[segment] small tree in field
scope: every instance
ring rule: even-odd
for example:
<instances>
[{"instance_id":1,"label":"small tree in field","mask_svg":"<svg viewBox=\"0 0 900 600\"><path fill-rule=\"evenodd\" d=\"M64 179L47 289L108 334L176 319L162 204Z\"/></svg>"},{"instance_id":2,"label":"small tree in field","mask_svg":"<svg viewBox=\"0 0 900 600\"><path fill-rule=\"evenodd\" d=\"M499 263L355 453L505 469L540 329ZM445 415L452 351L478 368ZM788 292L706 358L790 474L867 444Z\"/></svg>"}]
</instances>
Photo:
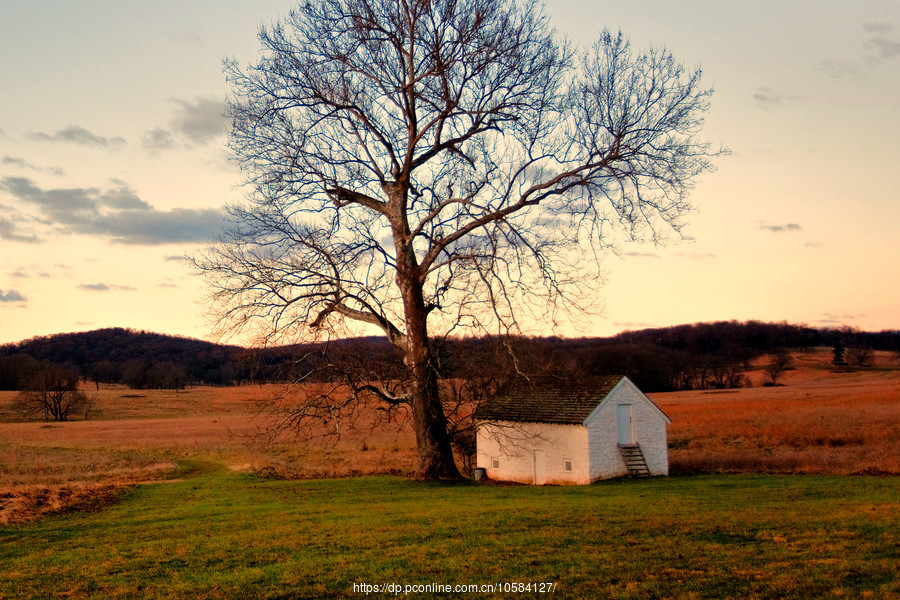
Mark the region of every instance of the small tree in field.
<instances>
[{"instance_id":1,"label":"small tree in field","mask_svg":"<svg viewBox=\"0 0 900 600\"><path fill-rule=\"evenodd\" d=\"M847 361L850 365L861 367L871 367L874 363L874 353L871 348L864 346L855 346L850 348L846 351Z\"/></svg>"},{"instance_id":2,"label":"small tree in field","mask_svg":"<svg viewBox=\"0 0 900 600\"><path fill-rule=\"evenodd\" d=\"M785 349L779 349L770 355L770 359L765 368L766 372L769 376L772 387L777 385L778 380L785 371L793 367L793 359L789 352Z\"/></svg>"},{"instance_id":3,"label":"small tree in field","mask_svg":"<svg viewBox=\"0 0 900 600\"><path fill-rule=\"evenodd\" d=\"M257 63L246 67L227 60L225 68L230 87L231 149L247 176L247 201L230 209L231 226L195 265L206 276L222 333L260 331L266 343L359 332L361 327L376 327L398 348L403 358L402 389L389 398L409 408L417 439L419 478L457 478L432 339L452 334L516 332L522 323L551 322L595 304L600 255L620 234L630 239L658 241L679 232L689 207L688 194L717 152L697 138L711 93L700 85L700 71L686 71L665 49L634 53L624 35L604 32L591 48L575 49L557 36L536 0L321 0L299 3L286 19L258 33L263 50Z\"/></svg>"},{"instance_id":4,"label":"small tree in field","mask_svg":"<svg viewBox=\"0 0 900 600\"><path fill-rule=\"evenodd\" d=\"M838 339L833 346L832 354L833 354L832 364L838 366L843 366L847 364L845 357L845 353L846 351L843 343Z\"/></svg>"},{"instance_id":5,"label":"small tree in field","mask_svg":"<svg viewBox=\"0 0 900 600\"><path fill-rule=\"evenodd\" d=\"M67 421L70 416L80 412L85 414L90 408L90 401L85 394L77 389L79 378L78 372L51 365L45 364L40 367L27 384L26 389L18 395L16 403L21 412L31 415L41 415L45 421Z\"/></svg>"}]
</instances>

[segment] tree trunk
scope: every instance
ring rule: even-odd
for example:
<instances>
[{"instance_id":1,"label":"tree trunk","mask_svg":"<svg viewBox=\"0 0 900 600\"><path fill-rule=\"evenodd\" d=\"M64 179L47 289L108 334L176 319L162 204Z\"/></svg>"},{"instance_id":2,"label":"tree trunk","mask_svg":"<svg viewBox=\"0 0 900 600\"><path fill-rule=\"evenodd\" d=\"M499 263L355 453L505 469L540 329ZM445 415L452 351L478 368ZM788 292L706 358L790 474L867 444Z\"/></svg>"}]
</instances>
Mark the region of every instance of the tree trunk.
<instances>
[{"instance_id":1,"label":"tree trunk","mask_svg":"<svg viewBox=\"0 0 900 600\"><path fill-rule=\"evenodd\" d=\"M437 377L429 356L412 366L412 401L415 433L417 441L418 461L415 478L425 480L454 480L462 478L455 463L448 432L446 419L439 396ZM425 352L429 353L426 345Z\"/></svg>"},{"instance_id":2,"label":"tree trunk","mask_svg":"<svg viewBox=\"0 0 900 600\"><path fill-rule=\"evenodd\" d=\"M415 478L425 480L459 480L461 476L455 463L447 427L447 423L440 397L437 373L432 358L428 340L426 321L428 312L425 306L421 286L416 280L399 281L403 294L407 329L404 361L411 381L411 399L418 454L418 461Z\"/></svg>"}]
</instances>

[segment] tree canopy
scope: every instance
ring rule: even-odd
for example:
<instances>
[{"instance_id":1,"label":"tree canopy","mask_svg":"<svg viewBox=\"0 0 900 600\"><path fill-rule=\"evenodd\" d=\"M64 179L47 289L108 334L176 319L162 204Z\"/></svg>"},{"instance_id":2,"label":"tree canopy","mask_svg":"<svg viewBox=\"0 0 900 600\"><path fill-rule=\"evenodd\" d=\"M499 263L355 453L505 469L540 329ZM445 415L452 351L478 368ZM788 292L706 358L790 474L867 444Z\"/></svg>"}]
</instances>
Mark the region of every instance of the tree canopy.
<instances>
[{"instance_id":1,"label":"tree canopy","mask_svg":"<svg viewBox=\"0 0 900 600\"><path fill-rule=\"evenodd\" d=\"M230 89L231 149L247 176L247 200L230 208L231 226L195 265L206 275L222 332L257 330L267 342L303 339L321 332L344 334L359 325L378 327L405 355L407 395L418 434L421 477L455 476L429 337L453 333L516 332L523 323L550 323L594 304L601 253L619 237L656 241L678 233L690 208L689 193L718 152L698 137L712 92L700 84L700 70L687 70L662 48L635 53L624 34L603 31L592 47L576 48L558 35L536 0L324 0L299 3L286 18L259 31L262 51L256 64L224 63Z\"/></svg>"}]
</instances>

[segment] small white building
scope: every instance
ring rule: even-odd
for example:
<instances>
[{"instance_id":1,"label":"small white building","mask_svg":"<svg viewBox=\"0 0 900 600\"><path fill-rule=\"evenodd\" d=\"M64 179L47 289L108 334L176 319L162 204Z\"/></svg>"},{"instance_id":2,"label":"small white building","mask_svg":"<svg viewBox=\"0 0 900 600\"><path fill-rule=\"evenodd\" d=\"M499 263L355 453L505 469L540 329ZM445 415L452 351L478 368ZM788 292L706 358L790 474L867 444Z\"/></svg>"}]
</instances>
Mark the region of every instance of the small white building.
<instances>
[{"instance_id":1,"label":"small white building","mask_svg":"<svg viewBox=\"0 0 900 600\"><path fill-rule=\"evenodd\" d=\"M668 475L667 426L671 420L625 376L607 376L572 382L559 382L514 388L491 399L476 410L477 430L477 467L483 468L490 479L533 484L587 484L600 479L631 475Z\"/></svg>"}]
</instances>

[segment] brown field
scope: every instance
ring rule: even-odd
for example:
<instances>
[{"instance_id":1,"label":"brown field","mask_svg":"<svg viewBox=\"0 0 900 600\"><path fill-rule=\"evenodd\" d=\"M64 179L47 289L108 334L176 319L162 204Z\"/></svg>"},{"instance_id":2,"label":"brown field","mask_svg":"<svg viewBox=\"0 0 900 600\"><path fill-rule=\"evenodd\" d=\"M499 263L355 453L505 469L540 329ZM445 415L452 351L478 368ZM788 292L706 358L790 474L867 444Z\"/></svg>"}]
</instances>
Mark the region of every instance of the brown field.
<instances>
[{"instance_id":1,"label":"brown field","mask_svg":"<svg viewBox=\"0 0 900 600\"><path fill-rule=\"evenodd\" d=\"M279 386L222 388L197 387L182 391L138 391L119 386L101 386L100 391L87 385L83 390L93 398L88 420L73 420L65 423L24 421L12 408L16 392L0 392L0 524L26 521L41 514L85 507L115 498L124 489L136 484L165 481L179 476L179 465L186 469L209 462L288 478L342 476L369 473L402 473L411 471L415 463L414 440L408 430L383 429L362 437L348 436L335 444L285 442L273 444L259 440L258 429L266 425L264 404L280 390Z\"/></svg>"},{"instance_id":2,"label":"brown field","mask_svg":"<svg viewBox=\"0 0 900 600\"><path fill-rule=\"evenodd\" d=\"M735 390L697 391L651 394L651 398L673 419L669 431L671 473L740 472L857 474L900 473L900 361L891 353L876 353L875 368L837 371L830 363L831 355L828 348L793 355L795 367L781 378L778 387L762 387L767 378L761 366L747 373L755 387Z\"/></svg>"},{"instance_id":3,"label":"brown field","mask_svg":"<svg viewBox=\"0 0 900 600\"><path fill-rule=\"evenodd\" d=\"M111 385L98 390L84 387L94 400L88 419L63 423L25 422L12 409L14 392L0 392L0 524L27 520L39 514L91 507L113 499L127 486L179 477L181 471L211 462L284 477L343 476L364 473L406 473L415 465L414 439L408 428L396 427L344 438L334 445L291 442L272 445L259 442L253 434L266 425L260 411L262 404L277 392L277 387L195 388L179 392L130 390ZM878 352L874 369L834 372L828 349L819 349L794 356L796 368L784 374L779 387L761 387L766 377L760 366L747 373L756 387L735 390L662 393L650 395L673 420L669 430L671 473L738 472L865 474L900 473L900 362L896 356Z\"/></svg>"}]
</instances>

